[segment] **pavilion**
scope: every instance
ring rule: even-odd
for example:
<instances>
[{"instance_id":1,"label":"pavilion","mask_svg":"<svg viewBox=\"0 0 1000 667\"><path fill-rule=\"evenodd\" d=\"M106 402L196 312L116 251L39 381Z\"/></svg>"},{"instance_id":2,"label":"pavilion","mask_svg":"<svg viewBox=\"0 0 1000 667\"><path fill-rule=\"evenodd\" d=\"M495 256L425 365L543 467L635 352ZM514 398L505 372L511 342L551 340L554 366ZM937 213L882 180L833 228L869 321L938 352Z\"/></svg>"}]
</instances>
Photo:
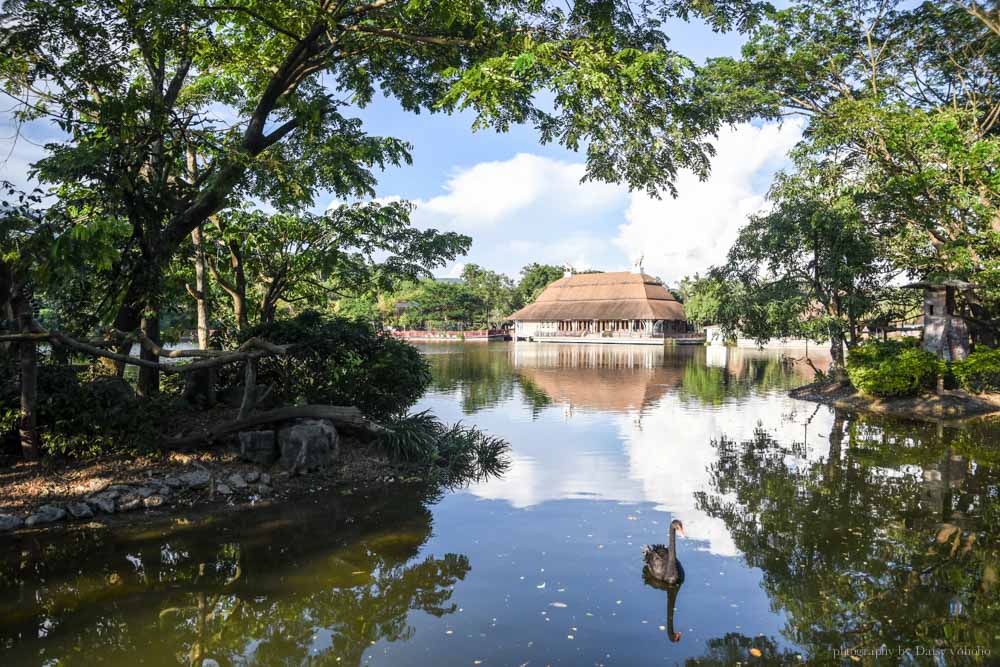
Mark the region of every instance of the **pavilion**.
<instances>
[{"instance_id":1,"label":"pavilion","mask_svg":"<svg viewBox=\"0 0 1000 667\"><path fill-rule=\"evenodd\" d=\"M640 271L631 272L585 273L565 276L546 287L535 301L514 313L510 317L515 323L515 340L556 340L560 342L650 342L687 335L688 329L684 308L658 279Z\"/></svg>"}]
</instances>

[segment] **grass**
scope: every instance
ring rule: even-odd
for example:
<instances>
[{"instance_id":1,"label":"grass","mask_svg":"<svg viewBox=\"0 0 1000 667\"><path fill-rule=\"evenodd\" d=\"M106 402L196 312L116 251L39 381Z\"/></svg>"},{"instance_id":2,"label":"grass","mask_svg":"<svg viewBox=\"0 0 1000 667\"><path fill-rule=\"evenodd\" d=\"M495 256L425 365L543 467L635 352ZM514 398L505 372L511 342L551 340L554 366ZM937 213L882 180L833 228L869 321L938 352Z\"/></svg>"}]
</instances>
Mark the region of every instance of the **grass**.
<instances>
[{"instance_id":1,"label":"grass","mask_svg":"<svg viewBox=\"0 0 1000 667\"><path fill-rule=\"evenodd\" d=\"M461 422L447 426L427 410L395 418L384 424L389 431L382 439L381 444L393 459L427 465L437 479L448 485L458 485L502 474L509 466L509 443L501 438L490 435L473 426L465 426Z\"/></svg>"}]
</instances>

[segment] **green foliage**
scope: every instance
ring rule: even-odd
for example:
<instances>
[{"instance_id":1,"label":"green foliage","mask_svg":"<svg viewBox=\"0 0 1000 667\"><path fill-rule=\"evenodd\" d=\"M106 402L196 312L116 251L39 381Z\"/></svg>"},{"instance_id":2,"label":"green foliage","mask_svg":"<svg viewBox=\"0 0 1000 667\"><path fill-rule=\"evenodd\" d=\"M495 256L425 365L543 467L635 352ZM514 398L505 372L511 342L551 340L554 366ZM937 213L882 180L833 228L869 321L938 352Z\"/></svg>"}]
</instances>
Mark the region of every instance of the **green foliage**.
<instances>
[{"instance_id":1,"label":"green foliage","mask_svg":"<svg viewBox=\"0 0 1000 667\"><path fill-rule=\"evenodd\" d=\"M797 149L800 160L837 166L845 206L829 207L830 212L860 223L876 258L913 277L948 276L978 284L975 295L958 295L958 313L973 316L968 320L974 337L995 347L1000 331L995 323L1000 309L1000 234L994 227L1000 204L1000 175L996 168L1000 155L995 109L1000 58L1000 32L986 26L983 12L977 14L961 3L929 2L845 3L828 0L798 0L770 14L752 31L739 60L722 58L711 61L701 73L702 83L730 105L737 100L775 119L794 113L805 118L804 138ZM848 247L844 265L849 268L860 255ZM830 263L821 260L816 267L824 273ZM862 304L854 303L840 310L857 311ZM846 223L844 231L852 234L857 227ZM884 325L887 312L876 316Z\"/></svg>"},{"instance_id":2,"label":"green foliage","mask_svg":"<svg viewBox=\"0 0 1000 667\"><path fill-rule=\"evenodd\" d=\"M847 374L855 388L867 394L880 397L911 397L933 388L938 376L946 370L934 354L921 349L916 338L890 341L872 341L852 349L847 361Z\"/></svg>"},{"instance_id":3,"label":"green foliage","mask_svg":"<svg viewBox=\"0 0 1000 667\"><path fill-rule=\"evenodd\" d=\"M489 328L496 328L505 321L511 312L515 294L513 281L506 275L469 263L463 269L461 277L467 289L483 303L482 323Z\"/></svg>"},{"instance_id":4,"label":"green foliage","mask_svg":"<svg viewBox=\"0 0 1000 667\"><path fill-rule=\"evenodd\" d=\"M765 4L738 0L659 0L632 5L574 0L565 8L533 0L343 1L331 5L289 0L212 3L151 0L137 4L105 0L5 2L1 31L0 88L18 103L12 112L17 121L51 120L61 133L31 170L57 196L55 204L73 224L73 237L92 240L93 253L68 265L91 269L77 278L102 317L127 330L137 327L143 314L182 294L183 284L163 281L169 263L181 254L191 233L221 211L250 199L282 212L309 209L323 191L348 201L375 196L377 172L411 161L411 145L398 138L368 134L357 110L384 98L408 112L471 110L474 127L506 131L517 123L534 126L541 140L586 152L586 179L620 182L659 197L685 168L706 176L712 149L705 138L741 113L715 100L702 105L704 89L694 83L695 65L672 49L664 27L677 16L703 16L714 27L751 26ZM63 266L72 257L56 242Z\"/></svg>"},{"instance_id":5,"label":"green foliage","mask_svg":"<svg viewBox=\"0 0 1000 667\"><path fill-rule=\"evenodd\" d=\"M243 298L254 312L248 314L248 320L263 324L273 321L279 302L293 303L300 307L316 307L324 305L331 295L355 295L374 290L389 290L403 281L429 277L432 270L443 266L468 250L472 239L456 233L417 229L409 224L411 206L405 202L369 203L364 204L340 205L319 216L302 211L268 214L258 211L232 211L219 216L206 230L211 245L208 260L216 279L230 291L238 290L237 270L247 284ZM233 258L238 258L238 267L233 265Z\"/></svg>"},{"instance_id":6,"label":"green foliage","mask_svg":"<svg viewBox=\"0 0 1000 667\"><path fill-rule=\"evenodd\" d=\"M501 474L509 465L509 444L502 439L487 434L474 427L465 427L460 422L448 427L427 411L395 417L385 424L389 432L382 438L381 443L394 458L428 465L434 474L444 483L463 482L483 479L489 476Z\"/></svg>"},{"instance_id":7,"label":"green foliage","mask_svg":"<svg viewBox=\"0 0 1000 667\"><path fill-rule=\"evenodd\" d=\"M692 277L685 277L680 284L679 296L684 305L685 313L689 322L698 326L704 326L718 323L723 319L722 311L726 287L718 277L702 277L696 274Z\"/></svg>"},{"instance_id":8,"label":"green foliage","mask_svg":"<svg viewBox=\"0 0 1000 667\"><path fill-rule=\"evenodd\" d=\"M276 321L270 325L256 327L244 333L241 339L259 337L278 344L294 344L289 354L278 357L264 357L259 360L257 380L260 385L273 385L273 398L284 404L318 404L355 406L372 419L382 419L404 412L421 396L431 380L428 364L414 347L374 329L369 323L322 315L314 311L307 311L292 319ZM242 375L235 367L220 371L220 382L231 389L242 383Z\"/></svg>"},{"instance_id":9,"label":"green foliage","mask_svg":"<svg viewBox=\"0 0 1000 667\"><path fill-rule=\"evenodd\" d=\"M417 328L434 328L451 330L485 324L484 319L486 303L463 282L449 282L430 279L419 281L412 289L402 291L396 295L398 300L408 304L398 319L402 326Z\"/></svg>"},{"instance_id":10,"label":"green foliage","mask_svg":"<svg viewBox=\"0 0 1000 667\"><path fill-rule=\"evenodd\" d=\"M991 349L979 348L964 360L956 361L951 364L951 372L962 388L975 393L988 392L1000 392L1000 349Z\"/></svg>"},{"instance_id":11,"label":"green foliage","mask_svg":"<svg viewBox=\"0 0 1000 667\"><path fill-rule=\"evenodd\" d=\"M49 455L83 457L115 452L122 453L149 450L158 447L166 421L185 407L176 397L167 394L138 402L130 385L120 378L95 373L87 367L43 363L38 366L38 427L44 452ZM20 395L16 369L8 359L4 361L0 389L0 432L17 432L20 413Z\"/></svg>"},{"instance_id":12,"label":"green foliage","mask_svg":"<svg viewBox=\"0 0 1000 667\"><path fill-rule=\"evenodd\" d=\"M516 297L516 306L521 307L535 301L541 292L551 283L563 277L565 271L563 267L534 262L523 267L520 272L520 279L517 286Z\"/></svg>"}]
</instances>

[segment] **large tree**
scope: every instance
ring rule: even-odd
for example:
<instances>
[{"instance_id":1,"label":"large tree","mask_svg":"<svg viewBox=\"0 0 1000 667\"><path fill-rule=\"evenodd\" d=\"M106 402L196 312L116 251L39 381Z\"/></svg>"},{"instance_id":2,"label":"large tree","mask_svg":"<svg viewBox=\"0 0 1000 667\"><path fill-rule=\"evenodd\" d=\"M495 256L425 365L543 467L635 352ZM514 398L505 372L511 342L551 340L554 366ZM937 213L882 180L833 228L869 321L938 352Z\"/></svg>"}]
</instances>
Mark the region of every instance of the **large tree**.
<instances>
[{"instance_id":1,"label":"large tree","mask_svg":"<svg viewBox=\"0 0 1000 667\"><path fill-rule=\"evenodd\" d=\"M983 338L994 339L1000 328L1000 227L1000 88L1000 35L989 27L995 12L980 10L976 4L931 0L917 5L899 0L799 0L779 11L773 11L751 34L740 59L716 59L703 73L703 82L729 103L737 97L770 118L796 114L808 119L803 148L820 160L835 156L845 164L864 197L870 219L880 221L886 255L915 278L960 277L982 286L961 295L960 306Z\"/></svg>"},{"instance_id":2,"label":"large tree","mask_svg":"<svg viewBox=\"0 0 1000 667\"><path fill-rule=\"evenodd\" d=\"M409 161L409 146L399 139L367 135L358 116L358 108L389 97L409 111L471 109L477 126L505 130L518 123L534 124L543 140L587 151L587 178L622 182L654 193L669 187L680 168L706 174L710 152L706 139L728 115L717 105L700 107L690 62L669 48L663 20L699 8L716 27L745 26L759 11L758 3L735 0L710 3L575 0L566 4L533 0L235 0L223 3L204 0L88 0L6 0L0 30L0 87L19 103L19 119L50 118L65 134L65 140L51 143L36 167L38 179L55 187L61 202L81 226L119 220L128 228L109 278L108 316L120 330L142 327L156 338L164 269L184 241L214 214L245 197L253 197L281 207L308 206L321 190L347 198L374 194L373 168ZM145 372L147 386L156 378Z\"/></svg>"},{"instance_id":3,"label":"large tree","mask_svg":"<svg viewBox=\"0 0 1000 667\"><path fill-rule=\"evenodd\" d=\"M819 162L800 157L793 172L779 174L769 196L774 207L766 213L752 216L728 254L726 266L716 270L716 298L727 303L718 309L725 329L762 340L775 336L801 335L830 341L833 374L840 375L844 368L844 345L853 346L871 323L880 318L893 280L900 272L886 259L878 221L870 219L848 172L841 163L830 161Z\"/></svg>"}]
</instances>

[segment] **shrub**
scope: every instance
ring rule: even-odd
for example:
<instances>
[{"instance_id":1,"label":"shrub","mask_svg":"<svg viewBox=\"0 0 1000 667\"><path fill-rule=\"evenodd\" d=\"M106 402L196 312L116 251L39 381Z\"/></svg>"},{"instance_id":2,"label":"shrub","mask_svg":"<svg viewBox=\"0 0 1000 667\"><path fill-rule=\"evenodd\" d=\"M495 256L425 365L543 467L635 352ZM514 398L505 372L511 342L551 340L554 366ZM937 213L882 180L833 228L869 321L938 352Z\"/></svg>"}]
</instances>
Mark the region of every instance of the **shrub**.
<instances>
[{"instance_id":1,"label":"shrub","mask_svg":"<svg viewBox=\"0 0 1000 667\"><path fill-rule=\"evenodd\" d=\"M295 344L289 354L281 357L263 357L259 360L257 379L260 386L273 385L273 399L284 404L319 404L356 406L371 418L382 419L405 412L424 392L431 380L429 364L413 346L375 329L369 324L308 311L292 319L278 321L268 326L254 328L243 335L241 341L251 337L260 337L278 344ZM220 371L220 382L225 387L234 388L242 382L242 365L232 365Z\"/></svg>"},{"instance_id":2,"label":"shrub","mask_svg":"<svg viewBox=\"0 0 1000 667\"><path fill-rule=\"evenodd\" d=\"M438 480L446 484L455 485L504 473L509 465L509 444L504 440L485 433L474 427L466 427L460 423L448 427L427 411L396 417L386 423L388 431L381 441L383 446L393 458L410 462L427 464Z\"/></svg>"},{"instance_id":3,"label":"shrub","mask_svg":"<svg viewBox=\"0 0 1000 667\"><path fill-rule=\"evenodd\" d=\"M980 348L968 356L965 360L954 362L951 367L952 372L959 385L965 390L976 393L1000 391L1000 349L990 349Z\"/></svg>"},{"instance_id":4,"label":"shrub","mask_svg":"<svg viewBox=\"0 0 1000 667\"><path fill-rule=\"evenodd\" d=\"M921 349L916 339L905 339L900 341L870 342L851 350L847 360L847 372L853 386L864 393L881 397L903 397L914 396L934 387L938 374L944 372L943 365L934 354Z\"/></svg>"},{"instance_id":5,"label":"shrub","mask_svg":"<svg viewBox=\"0 0 1000 667\"><path fill-rule=\"evenodd\" d=\"M43 452L50 455L90 456L113 451L137 451L157 447L165 419L173 414L177 406L176 399L166 396L138 401L129 383L119 378L95 373L88 367L41 362L38 368L37 421ZM10 360L3 364L3 375L0 390L0 427L6 433L16 432L19 424L20 400L17 369Z\"/></svg>"}]
</instances>

